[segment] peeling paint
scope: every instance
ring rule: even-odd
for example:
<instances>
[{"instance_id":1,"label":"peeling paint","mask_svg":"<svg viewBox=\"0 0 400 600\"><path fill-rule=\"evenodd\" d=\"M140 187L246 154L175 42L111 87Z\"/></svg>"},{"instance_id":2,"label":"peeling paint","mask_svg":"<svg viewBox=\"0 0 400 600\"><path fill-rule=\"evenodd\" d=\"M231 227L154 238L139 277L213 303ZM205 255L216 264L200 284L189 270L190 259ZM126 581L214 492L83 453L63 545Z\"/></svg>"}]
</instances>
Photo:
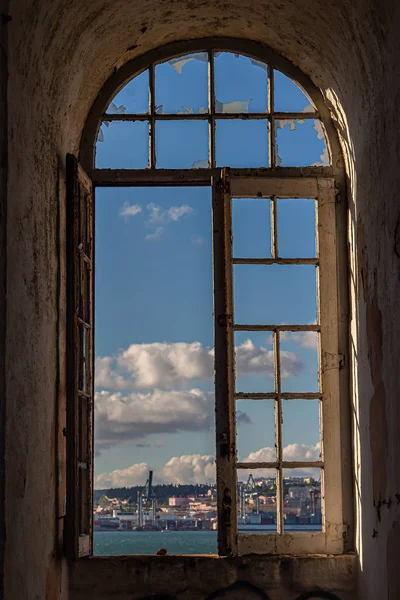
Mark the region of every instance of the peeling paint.
<instances>
[{"instance_id":1,"label":"peeling paint","mask_svg":"<svg viewBox=\"0 0 400 600\"><path fill-rule=\"evenodd\" d=\"M371 283L368 262L367 249L365 239L365 229L361 220L358 224L358 248L361 277L363 288L364 299L366 306L366 321L368 348L368 357L372 382L374 393L371 399L369 420L370 434L370 441L373 469L373 497L375 505L383 500L386 496L387 483L388 451L387 445L388 433L386 411L386 395L382 372L383 362L383 343L382 314L378 301L378 275L376 269L373 273Z\"/></svg>"}]
</instances>

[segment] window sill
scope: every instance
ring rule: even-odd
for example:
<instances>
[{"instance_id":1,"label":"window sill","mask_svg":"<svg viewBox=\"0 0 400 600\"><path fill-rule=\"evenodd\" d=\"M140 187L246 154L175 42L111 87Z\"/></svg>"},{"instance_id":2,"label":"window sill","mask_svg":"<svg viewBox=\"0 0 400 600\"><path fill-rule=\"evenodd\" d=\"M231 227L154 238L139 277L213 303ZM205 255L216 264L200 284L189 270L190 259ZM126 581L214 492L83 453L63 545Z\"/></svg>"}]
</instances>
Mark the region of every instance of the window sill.
<instances>
[{"instance_id":1,"label":"window sill","mask_svg":"<svg viewBox=\"0 0 400 600\"><path fill-rule=\"evenodd\" d=\"M303 594L317 591L334 593L341 600L355 600L356 590L357 556L353 553L340 555L250 555L234 557L220 557L216 555L168 555L162 556L144 555L96 556L80 560L70 565L71 587L71 600L82 600L92 598L98 600L107 600L111 597L116 600L134 600L146 597L150 594L167 594L178 600L203 600L232 586L242 586L240 594L231 598L262 598L257 589L268 596L269 600L296 600Z\"/></svg>"}]
</instances>

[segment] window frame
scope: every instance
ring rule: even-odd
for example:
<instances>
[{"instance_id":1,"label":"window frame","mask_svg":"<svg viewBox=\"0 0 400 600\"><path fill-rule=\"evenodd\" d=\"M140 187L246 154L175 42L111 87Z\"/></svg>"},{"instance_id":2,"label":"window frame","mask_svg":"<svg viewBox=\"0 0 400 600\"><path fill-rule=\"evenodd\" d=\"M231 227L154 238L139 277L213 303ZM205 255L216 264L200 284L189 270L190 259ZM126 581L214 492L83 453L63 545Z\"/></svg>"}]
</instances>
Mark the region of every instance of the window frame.
<instances>
[{"instance_id":1,"label":"window frame","mask_svg":"<svg viewBox=\"0 0 400 600\"><path fill-rule=\"evenodd\" d=\"M341 453L339 375L344 356L339 352L339 333L336 253L336 204L335 183L333 178L312 177L293 178L232 176L224 168L220 187L216 186L213 205L214 219L214 250L218 252L224 262L223 274L219 274L217 256L214 257L215 279L215 307L214 311L216 359L217 461L217 476L218 501L222 530L219 536L219 553L236 554L260 553L265 554L303 553L341 554L344 550L344 528L341 492L343 486L341 465L337 458ZM323 530L319 532L306 532L286 533L283 528L283 505L278 506L277 534L252 534L238 533L237 508L237 469L249 469L272 468L277 470L277 498L282 502L282 468L313 467L321 468L323 499ZM317 205L317 259L282 259L276 255L270 259L232 259L231 205L234 198L277 198L315 198ZM279 385L274 392L262 394L235 393L234 356L234 331L272 331L274 336L275 366L277 369L281 331L311 331L320 332L319 365L321 383L319 393L281 394ZM317 325L311 326L266 324L250 325L235 323L233 317L233 264L254 264L254 260L259 264L315 264L317 271ZM275 399L277 460L270 463L246 463L236 460L235 399L252 399ZM282 448L281 427L281 398L319 398L321 414L321 461L288 462L279 454ZM276 382L281 378L276 372ZM219 380L222 390L217 388ZM221 365L217 364L221 355Z\"/></svg>"},{"instance_id":2,"label":"window frame","mask_svg":"<svg viewBox=\"0 0 400 600\"><path fill-rule=\"evenodd\" d=\"M322 96L305 75L290 63L261 44L242 40L222 38L210 38L191 42L177 42L152 51L127 63L111 76L100 92L91 109L82 137L79 159L94 187L185 186L211 185L213 189L214 289L219 289L214 298L216 361L220 365L216 370L216 397L221 398L216 407L218 506L218 551L220 556L254 553L270 554L321 553L340 554L352 548L353 540L349 530L352 520L351 460L349 392L348 366L344 357L348 355L348 313L345 174L337 134ZM235 401L233 351L233 329L232 282L227 265L231 265L230 244L230 202L240 189L248 194L260 192L261 185L263 194L279 195L279 189L290 190L290 197L310 197L301 193L305 186L314 189L315 198L319 198L321 217L328 227L330 237L334 242L329 251L320 258L326 262L324 269L333 269L337 277L321 276L319 284L322 289L328 289L337 300L336 309L331 307L323 319L328 324L321 328L321 336L326 336L327 326L334 330L330 351L320 362L323 378L334 377L327 387L337 390L336 413L330 408L323 421L334 422L334 434L329 436L329 457L325 446L325 466L333 475L325 479L325 490L330 489L325 521L328 525L325 532L317 533L276 534L251 536L237 533L236 502L237 487L232 484L232 466L236 461L234 412L232 408ZM310 97L317 109L313 116L323 123L331 157L331 166L289 167L270 167L259 169L222 169L213 167L204 169L95 169L94 164L94 151L101 120L111 99L131 79L155 62L197 51L211 51L211 49L232 51L264 61L299 83ZM343 457L336 469L331 466L335 456ZM86 548L86 555L92 554L92 546ZM221 223L225 224L222 233L220 227ZM292 113L284 113L289 119Z\"/></svg>"}]
</instances>

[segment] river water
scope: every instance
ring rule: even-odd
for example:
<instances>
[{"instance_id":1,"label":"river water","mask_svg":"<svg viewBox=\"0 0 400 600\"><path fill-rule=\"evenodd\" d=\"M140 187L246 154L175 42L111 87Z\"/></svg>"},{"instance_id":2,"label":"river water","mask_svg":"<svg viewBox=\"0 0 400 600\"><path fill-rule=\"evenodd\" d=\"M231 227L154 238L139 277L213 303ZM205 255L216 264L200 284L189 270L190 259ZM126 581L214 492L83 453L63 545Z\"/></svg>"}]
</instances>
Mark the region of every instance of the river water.
<instances>
[{"instance_id":1,"label":"river water","mask_svg":"<svg viewBox=\"0 0 400 600\"><path fill-rule=\"evenodd\" d=\"M217 531L212 531L117 531L94 531L94 555L155 554L161 548L165 548L168 554L217 554ZM321 531L321 525L290 525L285 527L286 531ZM269 532L265 530L246 531L242 533L260 534ZM271 533L275 527L271 526Z\"/></svg>"},{"instance_id":2,"label":"river water","mask_svg":"<svg viewBox=\"0 0 400 600\"><path fill-rule=\"evenodd\" d=\"M94 555L103 555L140 554L155 554L161 548L167 549L168 554L213 554L217 553L217 531L169 531L165 532L157 531L126 532L120 531L96 531L94 534Z\"/></svg>"}]
</instances>

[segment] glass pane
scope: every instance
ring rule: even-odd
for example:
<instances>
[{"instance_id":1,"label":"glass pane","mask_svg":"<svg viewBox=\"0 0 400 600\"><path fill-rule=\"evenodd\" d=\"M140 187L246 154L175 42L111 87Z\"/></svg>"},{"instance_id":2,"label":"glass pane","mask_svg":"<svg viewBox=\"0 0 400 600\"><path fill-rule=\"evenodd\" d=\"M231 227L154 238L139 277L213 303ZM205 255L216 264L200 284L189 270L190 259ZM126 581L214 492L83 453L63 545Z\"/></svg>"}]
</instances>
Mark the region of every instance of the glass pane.
<instances>
[{"instance_id":1,"label":"glass pane","mask_svg":"<svg viewBox=\"0 0 400 600\"><path fill-rule=\"evenodd\" d=\"M320 460L320 400L282 400L282 435L283 459L287 461L300 461Z\"/></svg>"},{"instance_id":2,"label":"glass pane","mask_svg":"<svg viewBox=\"0 0 400 600\"><path fill-rule=\"evenodd\" d=\"M145 114L149 112L149 71L146 70L126 84L121 90L113 99L106 111L109 114Z\"/></svg>"},{"instance_id":3,"label":"glass pane","mask_svg":"<svg viewBox=\"0 0 400 600\"><path fill-rule=\"evenodd\" d=\"M216 119L216 163L218 167L254 168L268 166L269 157L268 150L268 121L263 119L251 120L244 120L238 119L234 120L226 119L222 120Z\"/></svg>"},{"instance_id":4,"label":"glass pane","mask_svg":"<svg viewBox=\"0 0 400 600\"><path fill-rule=\"evenodd\" d=\"M227 52L215 53L214 71L215 75L215 113L243 113L266 112L268 107L268 84L267 65L256 60L237 54Z\"/></svg>"},{"instance_id":5,"label":"glass pane","mask_svg":"<svg viewBox=\"0 0 400 600\"><path fill-rule=\"evenodd\" d=\"M315 221L316 211L316 201L313 199L277 199L277 206L278 238L278 248L279 256L285 258L311 258L316 257L316 225Z\"/></svg>"},{"instance_id":6,"label":"glass pane","mask_svg":"<svg viewBox=\"0 0 400 600\"><path fill-rule=\"evenodd\" d=\"M319 392L319 359L318 354L319 334L316 332L281 332L281 390L284 392ZM288 370L284 368L285 362L289 363L294 360L297 368Z\"/></svg>"},{"instance_id":7,"label":"glass pane","mask_svg":"<svg viewBox=\"0 0 400 600\"><path fill-rule=\"evenodd\" d=\"M234 265L234 298L235 322L239 324L307 324L316 320L316 269L314 265L241 265Z\"/></svg>"},{"instance_id":8,"label":"glass pane","mask_svg":"<svg viewBox=\"0 0 400 600\"><path fill-rule=\"evenodd\" d=\"M275 70L274 73L274 108L275 112L313 112L315 109L311 101L298 85L291 79L280 72Z\"/></svg>"},{"instance_id":9,"label":"glass pane","mask_svg":"<svg viewBox=\"0 0 400 600\"><path fill-rule=\"evenodd\" d=\"M156 163L158 168L165 168L169 169L178 168L200 168L208 167L208 121L157 121L156 126Z\"/></svg>"},{"instance_id":10,"label":"glass pane","mask_svg":"<svg viewBox=\"0 0 400 600\"><path fill-rule=\"evenodd\" d=\"M239 461L244 462L258 462L262 460L265 462L272 462L276 460L275 439L275 423L274 400L246 400L236 400L236 422L237 444L237 456Z\"/></svg>"},{"instance_id":11,"label":"glass pane","mask_svg":"<svg viewBox=\"0 0 400 600\"><path fill-rule=\"evenodd\" d=\"M96 168L135 169L142 169L148 167L149 153L149 127L147 121L127 121L123 122L119 121L103 121L99 131L96 146L96 157L95 164Z\"/></svg>"},{"instance_id":12,"label":"glass pane","mask_svg":"<svg viewBox=\"0 0 400 600\"><path fill-rule=\"evenodd\" d=\"M268 332L238 331L235 334L235 352L236 392L253 392L257 393L270 392L274 391L274 354L272 334Z\"/></svg>"},{"instance_id":13,"label":"glass pane","mask_svg":"<svg viewBox=\"0 0 400 600\"><path fill-rule=\"evenodd\" d=\"M321 469L314 468L302 469L283 469L283 501L284 523L284 532L317 531L322 531L322 516L321 505L322 501L321 486Z\"/></svg>"},{"instance_id":14,"label":"glass pane","mask_svg":"<svg viewBox=\"0 0 400 600\"><path fill-rule=\"evenodd\" d=\"M269 258L271 255L271 233L270 210L270 203L269 199L256 199L250 198L242 199L234 198L232 201L232 222L233 244L233 256L236 258Z\"/></svg>"},{"instance_id":15,"label":"glass pane","mask_svg":"<svg viewBox=\"0 0 400 600\"><path fill-rule=\"evenodd\" d=\"M215 474L215 396L214 391L211 187L119 187L96 189L95 222L96 314L95 349L96 353L95 436L95 530L95 553L100 554L155 554L166 542L169 553L215 553L217 548ZM154 503L144 491L152 470ZM165 543L160 540L160 530L171 530ZM117 511L112 519L113 507Z\"/></svg>"},{"instance_id":16,"label":"glass pane","mask_svg":"<svg viewBox=\"0 0 400 600\"><path fill-rule=\"evenodd\" d=\"M252 533L256 534L261 533L276 533L277 529L276 522L277 507L276 498L276 481L274 468L270 470L260 469L251 471L243 469L238 469L237 473L238 479L238 527L239 533Z\"/></svg>"},{"instance_id":17,"label":"glass pane","mask_svg":"<svg viewBox=\"0 0 400 600\"><path fill-rule=\"evenodd\" d=\"M166 62L156 65L155 72L155 97L156 113L161 114L183 114L208 113L208 53L197 53L171 59Z\"/></svg>"},{"instance_id":18,"label":"glass pane","mask_svg":"<svg viewBox=\"0 0 400 600\"><path fill-rule=\"evenodd\" d=\"M330 162L324 134L321 124L319 120L309 119L302 120L296 119L290 120L275 120L276 162L277 166L328 166Z\"/></svg>"}]
</instances>

